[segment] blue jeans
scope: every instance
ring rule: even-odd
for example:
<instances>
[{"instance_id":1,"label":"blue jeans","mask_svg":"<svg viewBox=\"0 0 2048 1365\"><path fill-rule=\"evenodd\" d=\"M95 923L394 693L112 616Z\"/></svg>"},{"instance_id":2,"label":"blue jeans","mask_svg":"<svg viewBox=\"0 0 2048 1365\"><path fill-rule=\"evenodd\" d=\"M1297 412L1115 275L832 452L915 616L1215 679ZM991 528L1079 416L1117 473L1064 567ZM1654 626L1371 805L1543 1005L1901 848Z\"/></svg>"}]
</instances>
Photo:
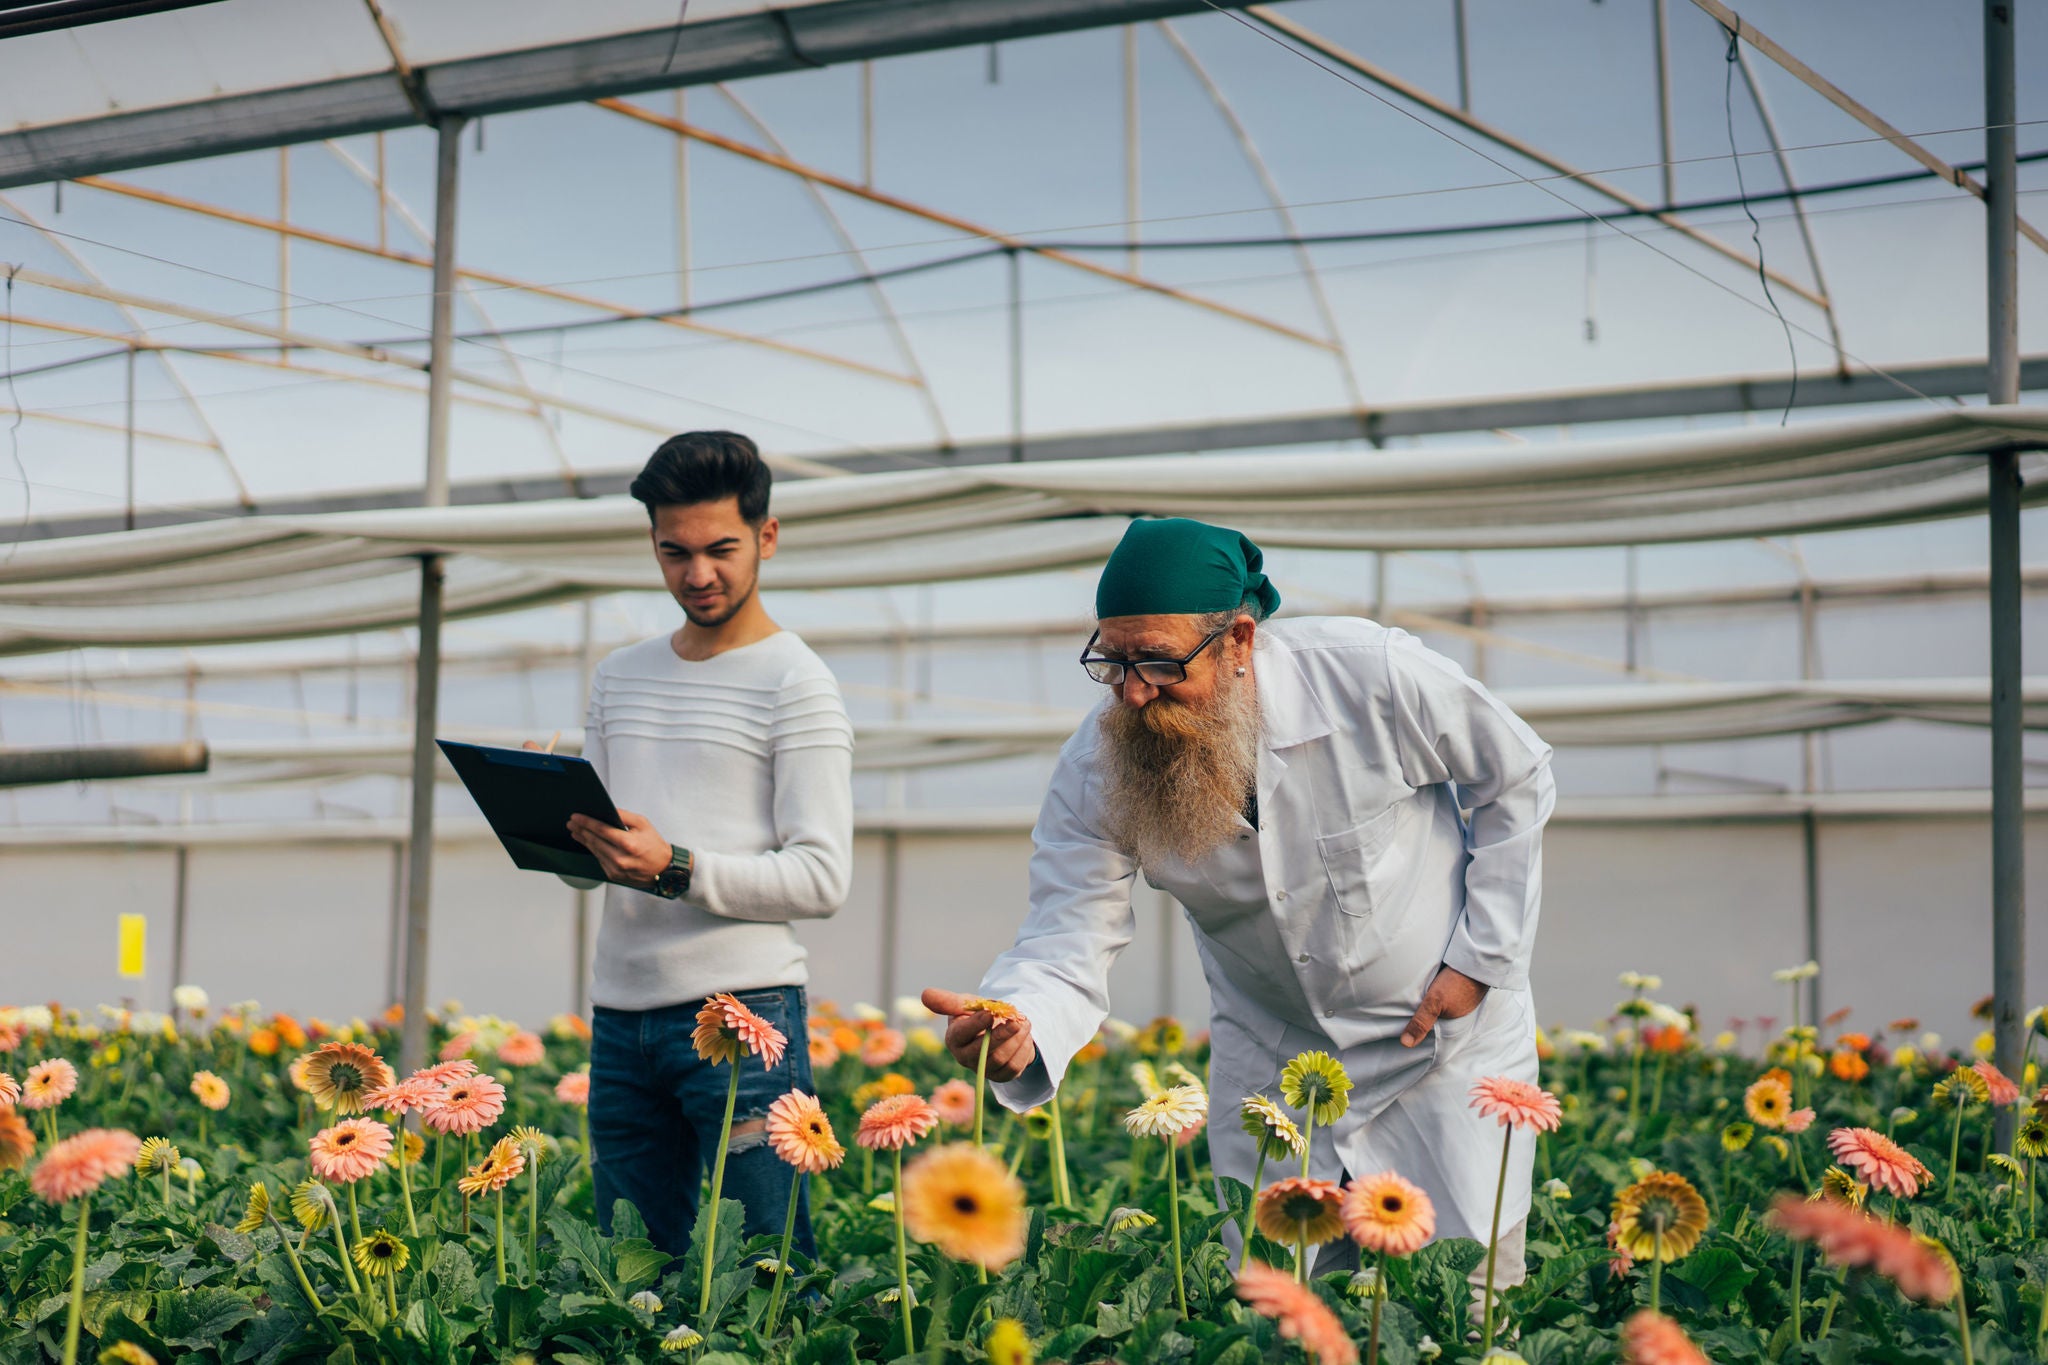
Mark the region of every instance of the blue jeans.
<instances>
[{"instance_id":1,"label":"blue jeans","mask_svg":"<svg viewBox=\"0 0 2048 1365\"><path fill-rule=\"evenodd\" d=\"M610 1234L614 1200L625 1199L638 1210L656 1247L680 1258L687 1251L703 1184L714 1161L732 1071L699 1058L691 1040L701 1000L644 1011L594 1008L589 1118L593 1148L594 1193L600 1229ZM764 1070L758 1058L741 1058L734 1125L764 1118L771 1102L793 1089L813 1090L807 1043L807 1012L804 989L792 986L735 993L738 999L781 1031L790 1043L779 1065ZM781 1235L794 1173L770 1148L764 1132L735 1136L728 1149L722 1196L744 1203L744 1233ZM794 1248L814 1256L806 1193L799 1196Z\"/></svg>"}]
</instances>

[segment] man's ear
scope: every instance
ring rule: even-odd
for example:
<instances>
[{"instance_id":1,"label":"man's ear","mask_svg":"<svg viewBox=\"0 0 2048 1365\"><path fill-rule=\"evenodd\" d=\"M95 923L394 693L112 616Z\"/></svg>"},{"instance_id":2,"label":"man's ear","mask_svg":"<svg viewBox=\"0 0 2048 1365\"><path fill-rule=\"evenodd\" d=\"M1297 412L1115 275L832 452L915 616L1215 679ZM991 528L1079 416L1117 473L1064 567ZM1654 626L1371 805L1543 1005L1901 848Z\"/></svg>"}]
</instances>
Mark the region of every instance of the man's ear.
<instances>
[{"instance_id":1,"label":"man's ear","mask_svg":"<svg viewBox=\"0 0 2048 1365\"><path fill-rule=\"evenodd\" d=\"M760 558L764 560L772 558L777 549L779 537L779 520L771 515L763 523L757 532L757 542Z\"/></svg>"},{"instance_id":2,"label":"man's ear","mask_svg":"<svg viewBox=\"0 0 2048 1365\"><path fill-rule=\"evenodd\" d=\"M1230 636L1235 648L1248 658L1254 642L1257 626L1253 618L1247 614L1239 614L1230 626Z\"/></svg>"}]
</instances>

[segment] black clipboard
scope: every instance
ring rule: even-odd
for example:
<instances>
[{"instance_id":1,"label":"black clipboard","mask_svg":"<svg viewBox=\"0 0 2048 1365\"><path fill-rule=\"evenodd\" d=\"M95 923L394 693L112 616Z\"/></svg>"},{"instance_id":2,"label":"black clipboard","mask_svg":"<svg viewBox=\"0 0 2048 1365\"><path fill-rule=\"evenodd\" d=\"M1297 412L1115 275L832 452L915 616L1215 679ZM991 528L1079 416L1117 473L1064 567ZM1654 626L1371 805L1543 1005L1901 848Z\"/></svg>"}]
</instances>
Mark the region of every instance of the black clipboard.
<instances>
[{"instance_id":1,"label":"black clipboard","mask_svg":"<svg viewBox=\"0 0 2048 1365\"><path fill-rule=\"evenodd\" d=\"M593 766L583 758L520 748L505 748L436 740L513 861L520 868L605 881L599 861L571 837L566 828L570 816L579 813L621 829L626 828Z\"/></svg>"}]
</instances>

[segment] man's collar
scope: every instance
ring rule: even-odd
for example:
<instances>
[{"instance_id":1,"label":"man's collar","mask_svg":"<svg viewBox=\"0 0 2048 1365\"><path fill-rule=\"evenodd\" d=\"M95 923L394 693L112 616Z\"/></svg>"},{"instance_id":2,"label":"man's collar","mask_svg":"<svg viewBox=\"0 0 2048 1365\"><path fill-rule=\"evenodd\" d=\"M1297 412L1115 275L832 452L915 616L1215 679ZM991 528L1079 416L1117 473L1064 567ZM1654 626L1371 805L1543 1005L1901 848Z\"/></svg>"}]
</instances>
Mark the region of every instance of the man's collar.
<instances>
[{"instance_id":1,"label":"man's collar","mask_svg":"<svg viewBox=\"0 0 2048 1365\"><path fill-rule=\"evenodd\" d=\"M1290 650L1262 627L1255 636L1253 661L1263 730L1263 742L1269 750L1282 750L1326 736L1335 728Z\"/></svg>"}]
</instances>

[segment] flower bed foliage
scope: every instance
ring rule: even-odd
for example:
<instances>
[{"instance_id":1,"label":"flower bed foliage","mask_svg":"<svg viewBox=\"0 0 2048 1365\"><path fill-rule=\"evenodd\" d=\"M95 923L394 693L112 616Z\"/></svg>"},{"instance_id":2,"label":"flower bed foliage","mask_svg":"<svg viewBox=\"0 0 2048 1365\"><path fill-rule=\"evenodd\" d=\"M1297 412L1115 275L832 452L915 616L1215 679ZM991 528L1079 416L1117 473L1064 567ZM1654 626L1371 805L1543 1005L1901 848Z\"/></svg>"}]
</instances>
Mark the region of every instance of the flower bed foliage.
<instances>
[{"instance_id":1,"label":"flower bed foliage","mask_svg":"<svg viewBox=\"0 0 2048 1365\"><path fill-rule=\"evenodd\" d=\"M431 1072L396 1078L397 1020L304 1023L247 1006L212 1012L188 989L178 1018L33 1007L0 1012L0 1365L65 1358L170 1362L694 1361L698 1365L898 1360L1191 1362L1480 1360L1485 1329L1496 1357L1544 1365L1614 1361L2040 1361L2048 1258L2038 1239L2033 1177L2048 1140L2030 1060L2020 1087L1898 1022L1872 1035L1829 1023L1703 1039L1692 1017L1654 1002L1655 978L1633 976L1608 1030L1543 1038L1543 1093L1495 1087L1475 1102L1539 1140L1527 1281L1476 1308L1465 1276L1485 1258L1479 1243L1429 1238L1428 1197L1394 1173L1370 1173L1344 1191L1298 1168L1300 1129L1342 1114L1344 1090L1312 1054L1247 1111L1206 1114L1205 1046L1169 1021L1107 1032L1076 1061L1054 1113L987 1110L926 1026L899 1033L870 1011L814 1017L810 1041L822 1102L778 1105L774 1148L809 1177L819 1256L810 1262L775 1237L742 1238L739 1204L712 1201L680 1260L655 1249L629 1205L597 1232L584 1123L588 1029L565 1017L540 1036L493 1019L436 1019ZM1261 1145L1261 1198L1229 1181L1219 1204L1209 1173L1203 1122L1243 1122ZM772 1045L740 1012L709 1016L699 1046L745 1067ZM1349 1236L1367 1269L1296 1280L1297 1241ZM2021 1120L2011 1151L1991 1145L2001 1104ZM1225 1249L1224 1226L1252 1228L1249 1265Z\"/></svg>"}]
</instances>

